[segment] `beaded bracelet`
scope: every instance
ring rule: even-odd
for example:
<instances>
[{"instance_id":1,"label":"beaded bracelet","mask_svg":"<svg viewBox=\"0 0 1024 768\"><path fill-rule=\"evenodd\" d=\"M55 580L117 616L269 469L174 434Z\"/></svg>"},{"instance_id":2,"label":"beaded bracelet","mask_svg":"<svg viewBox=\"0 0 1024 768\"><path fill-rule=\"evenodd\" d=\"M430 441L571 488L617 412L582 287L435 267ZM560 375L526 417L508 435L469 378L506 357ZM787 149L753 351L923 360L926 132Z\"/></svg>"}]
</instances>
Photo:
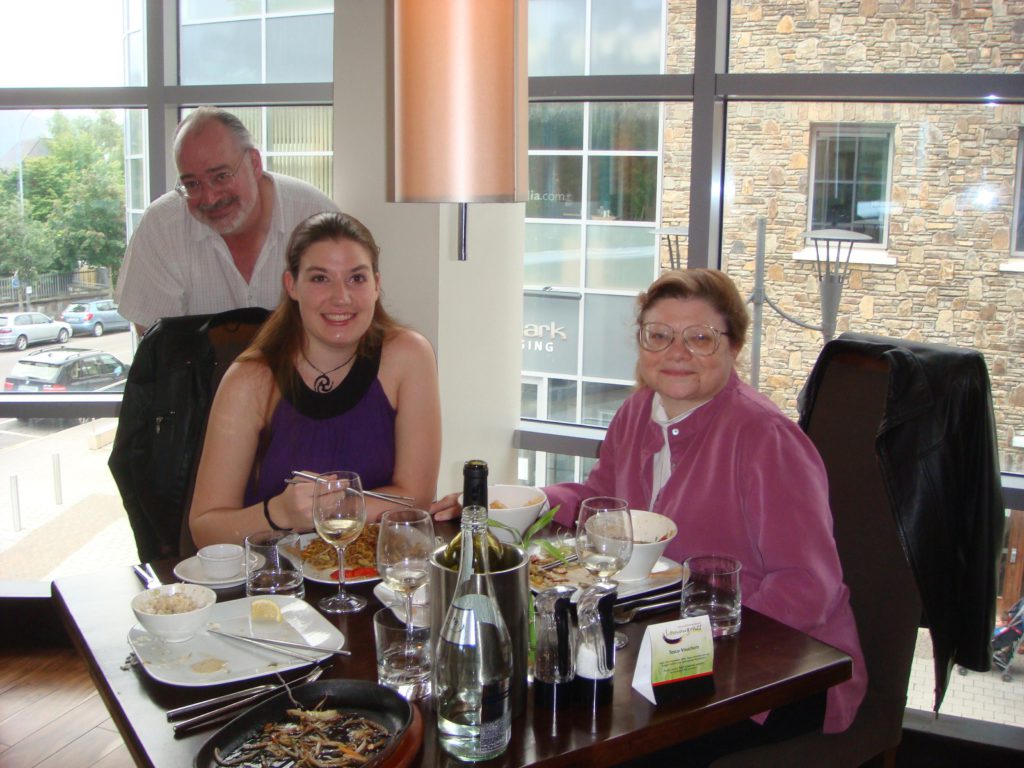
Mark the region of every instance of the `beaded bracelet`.
<instances>
[{"instance_id":1,"label":"beaded bracelet","mask_svg":"<svg viewBox=\"0 0 1024 768\"><path fill-rule=\"evenodd\" d=\"M290 529L279 526L271 518L269 507L269 499L263 499L263 510L266 520L273 530L281 531Z\"/></svg>"}]
</instances>

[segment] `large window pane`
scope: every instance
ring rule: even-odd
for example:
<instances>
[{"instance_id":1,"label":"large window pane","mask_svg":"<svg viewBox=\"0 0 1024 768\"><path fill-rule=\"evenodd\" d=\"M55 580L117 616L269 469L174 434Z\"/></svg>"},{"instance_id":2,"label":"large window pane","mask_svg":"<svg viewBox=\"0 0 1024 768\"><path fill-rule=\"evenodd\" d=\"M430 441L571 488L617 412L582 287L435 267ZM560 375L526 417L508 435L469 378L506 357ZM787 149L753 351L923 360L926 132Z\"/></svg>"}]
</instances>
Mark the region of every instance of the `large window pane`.
<instances>
[{"instance_id":1,"label":"large window pane","mask_svg":"<svg viewBox=\"0 0 1024 768\"><path fill-rule=\"evenodd\" d=\"M595 103L590 106L590 148L597 151L602 150L624 151L631 150L658 150L658 129L659 105L655 103Z\"/></svg>"},{"instance_id":2,"label":"large window pane","mask_svg":"<svg viewBox=\"0 0 1024 768\"><path fill-rule=\"evenodd\" d=\"M950 3L945 0L916 0L912 3L900 2L847 2L805 4L788 2L733 3L730 21L730 70L734 72L844 72L1015 73L1020 71L1020 28L1024 20L1024 6L1020 2Z\"/></svg>"},{"instance_id":3,"label":"large window pane","mask_svg":"<svg viewBox=\"0 0 1024 768\"><path fill-rule=\"evenodd\" d=\"M527 218L543 218L556 219L579 218L581 214L582 192L582 159L576 156L534 155L529 158L530 191L526 207Z\"/></svg>"},{"instance_id":4,"label":"large window pane","mask_svg":"<svg viewBox=\"0 0 1024 768\"><path fill-rule=\"evenodd\" d=\"M530 0L528 8L528 23L529 27L528 48L529 76L583 75L585 63L586 0Z\"/></svg>"},{"instance_id":5,"label":"large window pane","mask_svg":"<svg viewBox=\"0 0 1024 768\"><path fill-rule=\"evenodd\" d=\"M549 103L530 104L529 113L529 145L531 150L554 149L562 149L577 150L583 148L583 128L584 104Z\"/></svg>"},{"instance_id":6,"label":"large window pane","mask_svg":"<svg viewBox=\"0 0 1024 768\"><path fill-rule=\"evenodd\" d=\"M328 15L312 15L287 18L267 19L267 48L266 81L276 83L299 82L329 82L332 77L332 48L333 32L332 17ZM297 46L296 41L303 41Z\"/></svg>"},{"instance_id":7,"label":"large window pane","mask_svg":"<svg viewBox=\"0 0 1024 768\"><path fill-rule=\"evenodd\" d=\"M655 271L656 244L652 228L643 227L630 227L610 225L593 225L587 227L586 284L588 288L611 290L630 290L639 292L648 286Z\"/></svg>"},{"instance_id":8,"label":"large window pane","mask_svg":"<svg viewBox=\"0 0 1024 768\"><path fill-rule=\"evenodd\" d=\"M125 75L123 0L35 0L29 1L5 0L0 11L0 26L4 30L3 43L0 47L0 88L88 87L121 86L127 83Z\"/></svg>"},{"instance_id":9,"label":"large window pane","mask_svg":"<svg viewBox=\"0 0 1024 768\"><path fill-rule=\"evenodd\" d=\"M524 285L536 287L578 288L580 284L581 244L581 230L579 226L567 224L527 223L525 233Z\"/></svg>"},{"instance_id":10,"label":"large window pane","mask_svg":"<svg viewBox=\"0 0 1024 768\"><path fill-rule=\"evenodd\" d=\"M219 20L258 15L261 9L261 0L178 0L182 23L191 23L215 19Z\"/></svg>"},{"instance_id":11,"label":"large window pane","mask_svg":"<svg viewBox=\"0 0 1024 768\"><path fill-rule=\"evenodd\" d=\"M265 14L258 0L246 0L238 4L227 0L210 3L190 0L183 9L180 21L180 62L181 80L184 85L310 82L330 82L332 78L333 42L332 4L323 0L299 2L270 3ZM276 10L287 11L289 15L277 15ZM311 9L329 13L308 13Z\"/></svg>"},{"instance_id":12,"label":"large window pane","mask_svg":"<svg viewBox=\"0 0 1024 768\"><path fill-rule=\"evenodd\" d=\"M656 216L657 170L657 157L618 156L604 157L596 156L591 159L589 186L589 213L592 218L628 221L654 221Z\"/></svg>"},{"instance_id":13,"label":"large window pane","mask_svg":"<svg viewBox=\"0 0 1024 768\"><path fill-rule=\"evenodd\" d=\"M607 427L615 413L632 391L631 386L593 382L584 382L583 387L583 404L582 423L591 426Z\"/></svg>"},{"instance_id":14,"label":"large window pane","mask_svg":"<svg viewBox=\"0 0 1024 768\"><path fill-rule=\"evenodd\" d=\"M547 295L527 294L524 298L524 322L522 346L523 352L523 369L536 372L575 375L578 367L577 360L579 345L579 294L559 295L553 292Z\"/></svg>"},{"instance_id":15,"label":"large window pane","mask_svg":"<svg viewBox=\"0 0 1024 768\"><path fill-rule=\"evenodd\" d=\"M635 322L635 296L588 294L585 299L585 333L583 339L583 351L582 372L584 376L606 379L632 380L636 358L636 344L634 340Z\"/></svg>"},{"instance_id":16,"label":"large window pane","mask_svg":"<svg viewBox=\"0 0 1024 768\"><path fill-rule=\"evenodd\" d=\"M230 83L261 83L261 30L259 21L231 22L181 26L180 60L181 80L183 85L196 85Z\"/></svg>"},{"instance_id":17,"label":"large window pane","mask_svg":"<svg viewBox=\"0 0 1024 768\"><path fill-rule=\"evenodd\" d=\"M592 0L591 57L589 74L655 74L661 71L662 13L663 0Z\"/></svg>"}]
</instances>

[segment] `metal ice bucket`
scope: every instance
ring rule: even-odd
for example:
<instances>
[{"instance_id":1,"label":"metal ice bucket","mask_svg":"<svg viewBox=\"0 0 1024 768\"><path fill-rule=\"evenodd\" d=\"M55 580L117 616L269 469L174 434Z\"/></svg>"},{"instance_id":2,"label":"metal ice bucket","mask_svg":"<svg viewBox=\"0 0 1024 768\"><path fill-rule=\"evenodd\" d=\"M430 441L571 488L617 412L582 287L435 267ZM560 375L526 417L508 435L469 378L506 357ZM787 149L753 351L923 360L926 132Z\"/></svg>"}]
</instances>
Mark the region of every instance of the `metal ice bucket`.
<instances>
[{"instance_id":1,"label":"metal ice bucket","mask_svg":"<svg viewBox=\"0 0 1024 768\"><path fill-rule=\"evenodd\" d=\"M525 708L528 665L529 626L528 611L529 581L529 557L521 547L505 544L506 549L512 549L518 556L517 564L504 570L490 572L490 576L497 602L509 632L512 644L513 670L511 685L511 711L513 718L522 713ZM439 565L437 559L446 549L442 545L432 555L430 561L430 589L431 645L436 649L438 636L452 598L458 577L458 570ZM480 580L483 576L475 575L474 580Z\"/></svg>"}]
</instances>

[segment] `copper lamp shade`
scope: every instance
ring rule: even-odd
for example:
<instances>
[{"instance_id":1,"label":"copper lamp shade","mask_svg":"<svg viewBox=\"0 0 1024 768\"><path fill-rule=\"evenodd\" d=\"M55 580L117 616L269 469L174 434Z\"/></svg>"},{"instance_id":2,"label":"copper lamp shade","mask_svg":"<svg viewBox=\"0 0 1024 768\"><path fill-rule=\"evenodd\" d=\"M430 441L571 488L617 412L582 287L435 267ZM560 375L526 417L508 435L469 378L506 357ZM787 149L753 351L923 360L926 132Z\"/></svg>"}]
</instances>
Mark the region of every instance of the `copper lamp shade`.
<instances>
[{"instance_id":1,"label":"copper lamp shade","mask_svg":"<svg viewBox=\"0 0 1024 768\"><path fill-rule=\"evenodd\" d=\"M397 202L512 202L525 199L527 176L527 83L526 62L527 0L393 0L393 76L394 112L393 200Z\"/></svg>"}]
</instances>

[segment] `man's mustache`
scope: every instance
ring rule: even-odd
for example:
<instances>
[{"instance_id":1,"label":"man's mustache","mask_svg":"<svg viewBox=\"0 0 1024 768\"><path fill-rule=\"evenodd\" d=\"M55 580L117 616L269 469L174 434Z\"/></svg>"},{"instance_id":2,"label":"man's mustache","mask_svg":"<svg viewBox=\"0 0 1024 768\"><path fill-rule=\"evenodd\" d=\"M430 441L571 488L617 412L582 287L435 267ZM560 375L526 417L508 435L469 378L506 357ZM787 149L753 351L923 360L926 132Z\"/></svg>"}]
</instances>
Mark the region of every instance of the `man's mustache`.
<instances>
[{"instance_id":1,"label":"man's mustache","mask_svg":"<svg viewBox=\"0 0 1024 768\"><path fill-rule=\"evenodd\" d=\"M239 199L236 195L209 205L202 205L198 206L198 210L203 213L210 213L218 211L223 208L232 205Z\"/></svg>"}]
</instances>

